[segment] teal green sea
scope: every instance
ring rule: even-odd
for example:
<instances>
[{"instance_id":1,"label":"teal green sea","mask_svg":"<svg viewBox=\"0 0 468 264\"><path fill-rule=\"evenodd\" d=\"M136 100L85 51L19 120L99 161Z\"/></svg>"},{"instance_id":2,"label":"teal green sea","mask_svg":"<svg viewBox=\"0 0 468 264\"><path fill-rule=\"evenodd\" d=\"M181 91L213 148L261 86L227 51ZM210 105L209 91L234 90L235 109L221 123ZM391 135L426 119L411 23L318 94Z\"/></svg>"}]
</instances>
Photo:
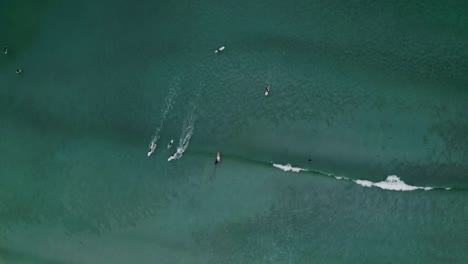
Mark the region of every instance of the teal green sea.
<instances>
[{"instance_id":1,"label":"teal green sea","mask_svg":"<svg viewBox=\"0 0 468 264\"><path fill-rule=\"evenodd\" d=\"M468 263L468 1L366 1L358 0L226 1L30 0L0 0L0 209L0 263L337 263ZM221 154L221 164L213 165L218 150ZM148 158L148 144L158 145ZM266 84L272 86L269 96L264 95ZM169 150L166 146L172 138L175 143ZM224 45L224 52L213 52Z\"/></svg>"}]
</instances>

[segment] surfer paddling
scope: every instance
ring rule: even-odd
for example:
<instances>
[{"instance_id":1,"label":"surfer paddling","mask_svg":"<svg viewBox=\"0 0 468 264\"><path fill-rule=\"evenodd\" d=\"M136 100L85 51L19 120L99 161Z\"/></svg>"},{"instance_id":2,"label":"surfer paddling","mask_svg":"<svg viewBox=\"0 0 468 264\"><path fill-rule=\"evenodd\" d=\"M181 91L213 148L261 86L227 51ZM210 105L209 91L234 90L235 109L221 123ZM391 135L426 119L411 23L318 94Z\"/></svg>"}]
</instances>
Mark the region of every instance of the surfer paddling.
<instances>
[{"instance_id":1,"label":"surfer paddling","mask_svg":"<svg viewBox=\"0 0 468 264\"><path fill-rule=\"evenodd\" d=\"M175 160L173 159L179 158L181 157L181 153L182 153L178 148L175 153L171 155L168 159L168 161Z\"/></svg>"},{"instance_id":2,"label":"surfer paddling","mask_svg":"<svg viewBox=\"0 0 468 264\"><path fill-rule=\"evenodd\" d=\"M7 55L8 51L8 48L5 46L3 50L4 50L4 55Z\"/></svg>"},{"instance_id":3,"label":"surfer paddling","mask_svg":"<svg viewBox=\"0 0 468 264\"><path fill-rule=\"evenodd\" d=\"M152 141L149 147L149 149L147 155L148 157L153 153L156 148L157 144L153 142Z\"/></svg>"},{"instance_id":4,"label":"surfer paddling","mask_svg":"<svg viewBox=\"0 0 468 264\"><path fill-rule=\"evenodd\" d=\"M215 165L217 165L221 162L220 153L221 152L217 152L215 161Z\"/></svg>"},{"instance_id":5,"label":"surfer paddling","mask_svg":"<svg viewBox=\"0 0 468 264\"><path fill-rule=\"evenodd\" d=\"M167 149L170 149L172 146L174 141L172 138L167 146Z\"/></svg>"},{"instance_id":6,"label":"surfer paddling","mask_svg":"<svg viewBox=\"0 0 468 264\"><path fill-rule=\"evenodd\" d=\"M214 51L216 53L221 53L225 48L225 46L223 46L219 48Z\"/></svg>"},{"instance_id":7,"label":"surfer paddling","mask_svg":"<svg viewBox=\"0 0 468 264\"><path fill-rule=\"evenodd\" d=\"M265 96L269 96L268 95L270 91L270 86L268 83L267 86L265 88Z\"/></svg>"}]
</instances>

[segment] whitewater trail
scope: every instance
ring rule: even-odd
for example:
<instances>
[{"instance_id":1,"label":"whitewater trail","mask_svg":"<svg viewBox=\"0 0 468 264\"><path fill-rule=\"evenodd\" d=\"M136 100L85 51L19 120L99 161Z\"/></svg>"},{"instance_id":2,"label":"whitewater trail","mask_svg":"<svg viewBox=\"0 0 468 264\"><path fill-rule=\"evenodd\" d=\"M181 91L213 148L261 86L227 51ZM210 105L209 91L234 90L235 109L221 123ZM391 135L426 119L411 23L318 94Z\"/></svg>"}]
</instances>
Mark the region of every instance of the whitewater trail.
<instances>
[{"instance_id":1,"label":"whitewater trail","mask_svg":"<svg viewBox=\"0 0 468 264\"><path fill-rule=\"evenodd\" d=\"M362 180L358 179L357 180L346 177L340 176L336 176L332 174L326 173L320 171L312 170L296 167L294 167L289 163L285 165L273 163L273 166L287 172L289 171L294 172L312 172L321 174L329 177L333 177L338 180L344 180L351 181L361 186L366 187L375 187L391 191L406 191L423 190L427 191L431 190L438 189L450 190L452 188L440 187L430 187L416 186L408 185L397 176L395 175L386 176L388 177L383 181L378 182L374 182L366 180Z\"/></svg>"},{"instance_id":2,"label":"whitewater trail","mask_svg":"<svg viewBox=\"0 0 468 264\"><path fill-rule=\"evenodd\" d=\"M196 107L195 107L194 105L188 117L183 124L181 137L180 137L178 146L175 153L168 158L168 162L169 161L176 159L180 159L188 147L194 130L195 117L194 113Z\"/></svg>"},{"instance_id":3,"label":"whitewater trail","mask_svg":"<svg viewBox=\"0 0 468 264\"><path fill-rule=\"evenodd\" d=\"M162 110L162 116L160 125L158 126L152 139L149 145L156 145L160 137L160 133L163 128L164 124L166 118L168 113L172 107L175 101L174 99L177 95L177 91L176 87L171 87L168 94L165 99L165 104L163 109Z\"/></svg>"}]
</instances>

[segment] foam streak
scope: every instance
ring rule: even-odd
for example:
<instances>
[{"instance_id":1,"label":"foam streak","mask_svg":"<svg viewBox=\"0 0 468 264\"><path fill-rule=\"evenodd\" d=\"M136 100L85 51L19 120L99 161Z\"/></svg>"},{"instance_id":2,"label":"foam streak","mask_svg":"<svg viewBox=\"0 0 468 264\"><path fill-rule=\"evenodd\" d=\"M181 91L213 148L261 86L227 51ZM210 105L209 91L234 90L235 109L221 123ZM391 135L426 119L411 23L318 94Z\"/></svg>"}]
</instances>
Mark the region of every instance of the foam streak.
<instances>
[{"instance_id":1,"label":"foam streak","mask_svg":"<svg viewBox=\"0 0 468 264\"><path fill-rule=\"evenodd\" d=\"M319 171L306 169L298 167L294 167L289 163L285 165L273 163L273 166L287 172L308 172L317 173L325 176L332 177L338 180L344 180L351 181L361 186L370 188L375 187L386 190L393 191L406 191L423 190L427 191L435 189L440 189L449 190L452 188L438 187L428 187L416 186L408 185L397 176L393 175L388 176L384 181L376 182L369 181L367 180L353 179L342 176L337 176Z\"/></svg>"},{"instance_id":2,"label":"foam streak","mask_svg":"<svg viewBox=\"0 0 468 264\"><path fill-rule=\"evenodd\" d=\"M195 106L194 106L190 114L188 119L184 122L182 132L182 134L179 140L179 144L176 151L173 155L168 158L168 162L169 161L176 159L180 159L188 147L191 138L193 134L194 128L195 119L194 114Z\"/></svg>"},{"instance_id":3,"label":"foam streak","mask_svg":"<svg viewBox=\"0 0 468 264\"><path fill-rule=\"evenodd\" d=\"M152 139L149 145L156 145L156 144L160 137L160 133L164 125L165 120L168 113L172 107L175 101L174 98L176 96L177 92L175 88L170 88L169 93L166 98L165 101L165 105L163 109L162 110L162 117L160 125L158 126Z\"/></svg>"}]
</instances>

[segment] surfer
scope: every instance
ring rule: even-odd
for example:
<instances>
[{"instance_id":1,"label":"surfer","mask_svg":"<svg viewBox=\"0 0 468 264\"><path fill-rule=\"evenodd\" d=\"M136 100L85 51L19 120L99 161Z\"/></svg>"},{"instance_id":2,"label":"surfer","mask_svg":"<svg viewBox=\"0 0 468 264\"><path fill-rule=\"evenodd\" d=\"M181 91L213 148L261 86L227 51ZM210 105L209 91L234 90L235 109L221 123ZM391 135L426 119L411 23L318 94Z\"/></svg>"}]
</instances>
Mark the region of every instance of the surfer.
<instances>
[{"instance_id":1,"label":"surfer","mask_svg":"<svg viewBox=\"0 0 468 264\"><path fill-rule=\"evenodd\" d=\"M180 152L177 151L169 157L168 160L169 161L173 160L177 158L177 154Z\"/></svg>"},{"instance_id":2,"label":"surfer","mask_svg":"<svg viewBox=\"0 0 468 264\"><path fill-rule=\"evenodd\" d=\"M174 141L172 138L167 146L167 147L169 150L172 146Z\"/></svg>"},{"instance_id":3,"label":"surfer","mask_svg":"<svg viewBox=\"0 0 468 264\"><path fill-rule=\"evenodd\" d=\"M149 147L149 149L147 155L148 157L153 153L156 148L157 144L153 142L152 141Z\"/></svg>"},{"instance_id":4,"label":"surfer","mask_svg":"<svg viewBox=\"0 0 468 264\"><path fill-rule=\"evenodd\" d=\"M215 165L219 164L221 162L220 157L220 152L217 152L215 161Z\"/></svg>"},{"instance_id":5,"label":"surfer","mask_svg":"<svg viewBox=\"0 0 468 264\"><path fill-rule=\"evenodd\" d=\"M267 96L269 94L270 90L270 86L268 83L265 89L265 96Z\"/></svg>"},{"instance_id":6,"label":"surfer","mask_svg":"<svg viewBox=\"0 0 468 264\"><path fill-rule=\"evenodd\" d=\"M6 55L8 52L8 50L6 46L4 48L4 54Z\"/></svg>"},{"instance_id":7,"label":"surfer","mask_svg":"<svg viewBox=\"0 0 468 264\"><path fill-rule=\"evenodd\" d=\"M225 48L225 46L223 46L215 50L215 53L219 53L223 51Z\"/></svg>"}]
</instances>

